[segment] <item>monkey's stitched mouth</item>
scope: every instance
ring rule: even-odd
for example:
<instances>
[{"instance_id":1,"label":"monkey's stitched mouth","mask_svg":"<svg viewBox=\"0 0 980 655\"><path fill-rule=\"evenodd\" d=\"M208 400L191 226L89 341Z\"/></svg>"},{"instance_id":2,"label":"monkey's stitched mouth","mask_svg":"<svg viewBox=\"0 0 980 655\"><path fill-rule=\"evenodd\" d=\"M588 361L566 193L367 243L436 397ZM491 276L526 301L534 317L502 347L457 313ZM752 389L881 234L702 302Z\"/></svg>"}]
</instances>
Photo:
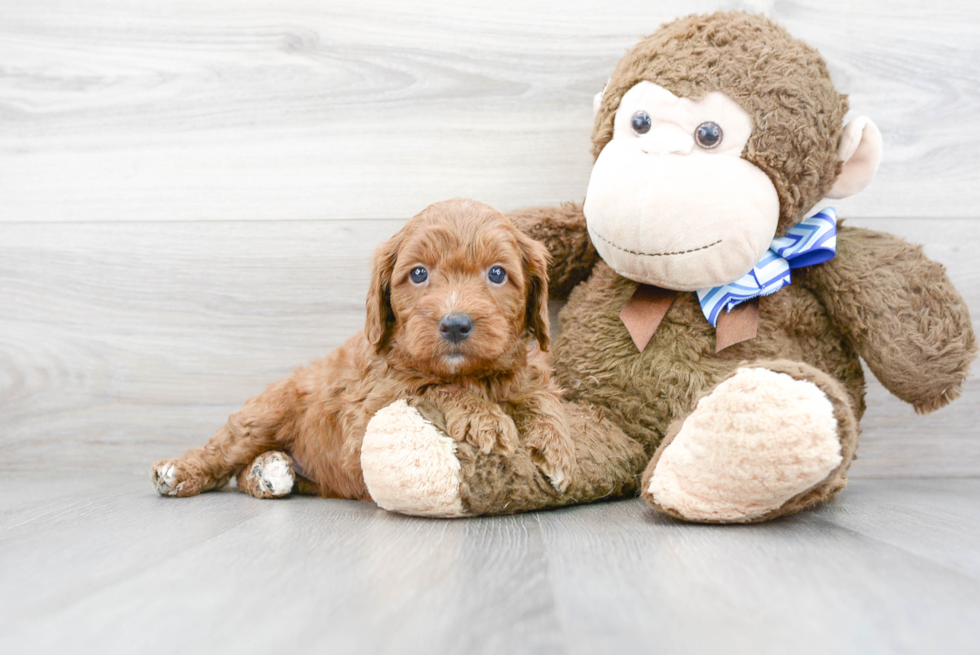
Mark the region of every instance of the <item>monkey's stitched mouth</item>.
<instances>
[{"instance_id":1,"label":"monkey's stitched mouth","mask_svg":"<svg viewBox=\"0 0 980 655\"><path fill-rule=\"evenodd\" d=\"M720 239L715 242L702 246L682 251L657 253L645 253L624 248L612 242L593 229L592 228L591 232L611 246L619 250L630 254L649 257L668 256L691 253L710 248L721 243L723 239Z\"/></svg>"}]
</instances>

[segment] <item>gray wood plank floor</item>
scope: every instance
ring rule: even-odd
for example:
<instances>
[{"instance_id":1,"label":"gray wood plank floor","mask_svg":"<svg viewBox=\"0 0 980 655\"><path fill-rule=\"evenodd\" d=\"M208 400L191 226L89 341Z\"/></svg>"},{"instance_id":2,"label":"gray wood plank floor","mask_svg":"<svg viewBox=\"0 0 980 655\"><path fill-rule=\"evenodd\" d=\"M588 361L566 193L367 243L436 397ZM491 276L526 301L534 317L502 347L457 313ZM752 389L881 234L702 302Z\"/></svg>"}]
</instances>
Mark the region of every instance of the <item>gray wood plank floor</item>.
<instances>
[{"instance_id":1,"label":"gray wood plank floor","mask_svg":"<svg viewBox=\"0 0 980 655\"><path fill-rule=\"evenodd\" d=\"M766 525L717 527L682 524L653 514L641 501L625 501L522 516L452 521L417 519L388 514L370 503L299 498L263 502L230 490L179 500L157 497L143 476L112 474L37 475L16 473L0 477L0 651L7 653L261 652L394 653L975 653L980 609L980 479L855 480L838 501L822 509Z\"/></svg>"}]
</instances>

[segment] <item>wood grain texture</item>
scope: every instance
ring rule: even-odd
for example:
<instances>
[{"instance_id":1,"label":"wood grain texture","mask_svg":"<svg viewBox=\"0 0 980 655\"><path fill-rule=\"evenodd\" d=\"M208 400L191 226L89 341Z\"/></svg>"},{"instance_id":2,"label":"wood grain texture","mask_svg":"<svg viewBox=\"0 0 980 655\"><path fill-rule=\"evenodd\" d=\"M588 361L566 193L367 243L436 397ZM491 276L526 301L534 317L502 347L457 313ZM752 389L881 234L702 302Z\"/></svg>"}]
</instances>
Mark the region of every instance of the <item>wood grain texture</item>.
<instances>
[{"instance_id":1,"label":"wood grain texture","mask_svg":"<svg viewBox=\"0 0 980 655\"><path fill-rule=\"evenodd\" d=\"M850 94L853 113L873 116L884 134L885 158L877 180L864 193L838 206L852 216L977 216L980 203L980 129L976 63L980 58L980 5L967 1L856 3L848 0L647 2L591 0L467 3L446 0L330 2L304 0L140 3L117 0L0 0L0 221L258 220L408 217L434 200L457 196L475 197L502 209L583 199L590 170L591 101L624 51L667 20L694 11L735 8L763 11L822 50L841 89Z\"/></svg>"},{"instance_id":2,"label":"wood grain texture","mask_svg":"<svg viewBox=\"0 0 980 655\"><path fill-rule=\"evenodd\" d=\"M391 515L368 503L299 497L265 502L234 492L211 493L189 499L158 498L144 476L80 473L66 476L12 474L0 478L0 613L3 617L0 646L4 653L52 653L214 652L455 653L829 653L975 653L975 627L980 617L980 480L860 480L837 501L817 511L754 527L681 524L655 514L641 501L626 501L511 517L441 521ZM6 520L43 497L30 522Z\"/></svg>"},{"instance_id":3,"label":"wood grain texture","mask_svg":"<svg viewBox=\"0 0 980 655\"><path fill-rule=\"evenodd\" d=\"M399 220L334 221L166 223L0 224L0 387L0 470L122 468L142 472L152 462L200 444L251 396L295 367L324 355L362 327L370 257L374 244L398 230ZM890 395L869 375L868 411L854 476L980 476L980 444L975 421L980 412L980 379L976 367L963 396L947 408L927 416L916 416L912 408ZM953 280L973 309L973 322L980 326L980 223L966 219L868 219L852 222L927 243L926 254L946 265Z\"/></svg>"},{"instance_id":4,"label":"wood grain texture","mask_svg":"<svg viewBox=\"0 0 980 655\"><path fill-rule=\"evenodd\" d=\"M317 222L0 225L0 389L1 440L9 449L0 468L33 462L54 468L72 462L82 466L96 465L104 457L126 461L146 460L147 447L156 455L184 449L205 438L249 397L298 366L325 355L362 327L370 257L374 243L397 231L398 221Z\"/></svg>"},{"instance_id":5,"label":"wood grain texture","mask_svg":"<svg viewBox=\"0 0 980 655\"><path fill-rule=\"evenodd\" d=\"M457 522L416 520L386 513L371 503L294 498L281 502L253 502L238 492L204 494L188 502L171 502L156 495L145 478L124 478L103 476L101 488L79 496L59 510L0 531L0 581L19 594L3 594L0 604L7 628L0 637L3 652L57 652L71 645L73 652L137 653L163 641L171 652L298 652L301 645L332 653L444 653L559 652L560 634L549 585L543 544L535 522L517 518ZM0 485L14 497L29 496L24 490L52 483L36 477L14 476Z\"/></svg>"},{"instance_id":6,"label":"wood grain texture","mask_svg":"<svg viewBox=\"0 0 980 655\"><path fill-rule=\"evenodd\" d=\"M896 531L888 541L881 540L881 531L864 532L860 520L842 526L833 516L838 507L848 508L851 496L862 496L865 508L873 516L880 507L896 508L903 523L916 521L917 512L906 513L904 504L890 495L902 481L868 480L855 482L839 500L818 511L759 526L738 526L720 532L716 526L687 525L650 513L641 503L625 502L538 515L544 535L559 613L564 617L568 640L582 652L635 652L644 643L648 652L765 653L931 652L935 638L952 652L970 652L975 646L973 635L979 580L943 563L945 547L923 543L921 536L934 521L924 524L918 538L909 531ZM918 487L921 496L930 496L956 516L960 544L975 530L975 518L961 520L976 510L977 480L929 480ZM978 560L975 546L968 561Z\"/></svg>"}]
</instances>

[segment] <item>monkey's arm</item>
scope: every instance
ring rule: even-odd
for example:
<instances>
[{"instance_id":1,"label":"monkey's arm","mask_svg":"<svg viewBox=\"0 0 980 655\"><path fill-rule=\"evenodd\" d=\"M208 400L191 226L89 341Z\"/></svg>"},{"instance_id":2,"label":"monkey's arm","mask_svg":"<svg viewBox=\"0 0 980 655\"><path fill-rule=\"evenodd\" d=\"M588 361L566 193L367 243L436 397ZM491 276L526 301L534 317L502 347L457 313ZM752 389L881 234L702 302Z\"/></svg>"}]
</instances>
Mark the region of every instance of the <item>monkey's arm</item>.
<instances>
[{"instance_id":1,"label":"monkey's arm","mask_svg":"<svg viewBox=\"0 0 980 655\"><path fill-rule=\"evenodd\" d=\"M838 233L836 257L827 263L793 272L802 283L813 290L827 308L833 319L884 386L901 399L913 405L918 413L927 413L942 407L959 395L969 367L977 352L977 343L967 306L946 275L943 266L926 258L921 248L894 236L869 230L842 226Z\"/></svg>"},{"instance_id":2,"label":"monkey's arm","mask_svg":"<svg viewBox=\"0 0 980 655\"><path fill-rule=\"evenodd\" d=\"M522 232L545 245L551 256L549 267L549 294L552 299L564 300L573 288L588 277L599 257L589 238L581 204L567 203L557 207L539 207L516 210L506 214Z\"/></svg>"}]
</instances>

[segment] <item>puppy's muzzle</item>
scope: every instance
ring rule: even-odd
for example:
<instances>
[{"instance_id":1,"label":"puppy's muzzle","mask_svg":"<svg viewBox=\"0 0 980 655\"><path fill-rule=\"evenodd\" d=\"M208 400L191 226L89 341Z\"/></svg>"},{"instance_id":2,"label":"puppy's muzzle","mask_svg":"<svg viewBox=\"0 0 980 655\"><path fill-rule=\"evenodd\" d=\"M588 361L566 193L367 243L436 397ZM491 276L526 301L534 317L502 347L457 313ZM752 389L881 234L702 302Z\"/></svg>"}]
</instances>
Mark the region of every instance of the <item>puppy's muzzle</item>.
<instances>
[{"instance_id":1,"label":"puppy's muzzle","mask_svg":"<svg viewBox=\"0 0 980 655\"><path fill-rule=\"evenodd\" d=\"M473 321L468 315L460 313L453 313L442 318L439 324L439 330L442 338L454 344L458 344L468 338L472 331L473 325Z\"/></svg>"}]
</instances>

